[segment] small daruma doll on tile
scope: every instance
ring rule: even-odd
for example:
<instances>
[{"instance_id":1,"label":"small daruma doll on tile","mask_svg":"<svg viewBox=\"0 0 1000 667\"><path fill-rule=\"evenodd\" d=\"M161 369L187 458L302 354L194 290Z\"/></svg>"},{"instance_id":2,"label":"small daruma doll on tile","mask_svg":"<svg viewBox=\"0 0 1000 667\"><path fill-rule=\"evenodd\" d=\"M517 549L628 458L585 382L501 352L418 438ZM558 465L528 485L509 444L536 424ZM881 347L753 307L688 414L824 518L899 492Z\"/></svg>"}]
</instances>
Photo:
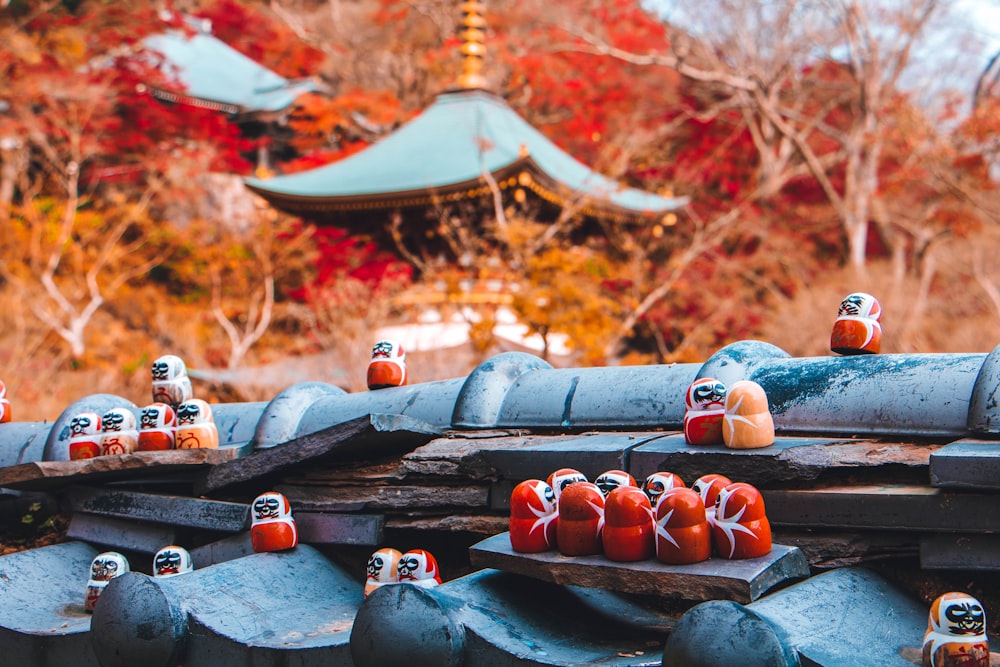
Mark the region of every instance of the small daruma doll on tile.
<instances>
[{"instance_id":1,"label":"small daruma doll on tile","mask_svg":"<svg viewBox=\"0 0 1000 667\"><path fill-rule=\"evenodd\" d=\"M726 446L733 449L749 449L766 447L774 444L775 436L773 419L769 409L767 397L762 387L753 381L743 380L735 383L728 389L723 426L723 438Z\"/></svg>"},{"instance_id":2,"label":"small daruma doll on tile","mask_svg":"<svg viewBox=\"0 0 1000 667\"><path fill-rule=\"evenodd\" d=\"M677 565L704 561L710 558L712 549L712 536L704 505L700 495L692 489L676 488L663 493L656 510L656 557L660 562Z\"/></svg>"},{"instance_id":3,"label":"small daruma doll on tile","mask_svg":"<svg viewBox=\"0 0 1000 667\"><path fill-rule=\"evenodd\" d=\"M251 546L255 552L271 552L288 550L297 546L298 540L297 527L291 511L290 503L283 494L271 491L260 495L252 502Z\"/></svg>"},{"instance_id":4,"label":"small daruma doll on tile","mask_svg":"<svg viewBox=\"0 0 1000 667\"><path fill-rule=\"evenodd\" d=\"M159 550L155 555L153 561L153 573L154 577L170 577L191 572L193 571L193 563L190 553L182 547L174 545L169 545Z\"/></svg>"},{"instance_id":5,"label":"small daruma doll on tile","mask_svg":"<svg viewBox=\"0 0 1000 667\"><path fill-rule=\"evenodd\" d=\"M175 445L176 413L169 404L157 402L147 406L141 409L140 414L138 441L138 451L163 451L173 449Z\"/></svg>"},{"instance_id":6,"label":"small daruma doll on tile","mask_svg":"<svg viewBox=\"0 0 1000 667\"><path fill-rule=\"evenodd\" d=\"M655 511L658 502L663 493L674 488L681 488L685 487L683 480L676 474L668 472L656 472L649 475L643 483L642 489L649 499L651 508Z\"/></svg>"},{"instance_id":7,"label":"small daruma doll on tile","mask_svg":"<svg viewBox=\"0 0 1000 667\"><path fill-rule=\"evenodd\" d=\"M713 544L719 556L728 559L742 559L759 557L769 554L772 548L771 528L765 513L764 501L758 489L749 484L738 482L729 485L722 489L717 497L715 519L712 525Z\"/></svg>"},{"instance_id":8,"label":"small daruma doll on tile","mask_svg":"<svg viewBox=\"0 0 1000 667\"><path fill-rule=\"evenodd\" d=\"M69 454L70 460L82 460L100 456L100 445L102 436L101 419L99 414L88 411L77 414L70 420L69 429Z\"/></svg>"},{"instance_id":9,"label":"small daruma doll on tile","mask_svg":"<svg viewBox=\"0 0 1000 667\"><path fill-rule=\"evenodd\" d=\"M373 347L367 373L367 386L371 390L407 385L407 376L405 360L405 352L399 343L391 340L380 340Z\"/></svg>"},{"instance_id":10,"label":"small daruma doll on tile","mask_svg":"<svg viewBox=\"0 0 1000 667\"><path fill-rule=\"evenodd\" d=\"M922 667L989 667L991 663L989 646L986 631L986 618L983 606L977 599L961 592L948 592L935 599L930 608L927 630L924 637L922 649Z\"/></svg>"},{"instance_id":11,"label":"small daruma doll on tile","mask_svg":"<svg viewBox=\"0 0 1000 667\"><path fill-rule=\"evenodd\" d=\"M547 484L552 488L557 504L563 490L571 484L578 482L587 482L589 481L585 475L576 469L568 468L560 468L549 475L547 479Z\"/></svg>"},{"instance_id":12,"label":"small daruma doll on tile","mask_svg":"<svg viewBox=\"0 0 1000 667\"><path fill-rule=\"evenodd\" d=\"M512 550L523 553L537 553L554 549L556 545L558 513L554 492L546 482L534 478L520 482L513 490L510 499L510 513L509 532Z\"/></svg>"},{"instance_id":13,"label":"small daruma doll on tile","mask_svg":"<svg viewBox=\"0 0 1000 667\"><path fill-rule=\"evenodd\" d=\"M588 482L578 482L565 487L559 501L559 519L557 523L557 549L563 556L582 556L599 554L603 551L602 536L604 522L605 498L596 484Z\"/></svg>"},{"instance_id":14,"label":"small daruma doll on tile","mask_svg":"<svg viewBox=\"0 0 1000 667\"><path fill-rule=\"evenodd\" d=\"M106 412L101 418L102 434L100 445L100 456L127 454L134 452L138 445L138 434L136 417L130 409L124 408L115 408Z\"/></svg>"},{"instance_id":15,"label":"small daruma doll on tile","mask_svg":"<svg viewBox=\"0 0 1000 667\"><path fill-rule=\"evenodd\" d=\"M860 291L846 296L841 304L832 330L830 346L832 351L842 355L878 354L880 350L882 331L880 320L882 312L878 300L872 295Z\"/></svg>"},{"instance_id":16,"label":"small daruma doll on tile","mask_svg":"<svg viewBox=\"0 0 1000 667\"><path fill-rule=\"evenodd\" d=\"M398 566L402 554L399 550L392 548L383 548L374 552L370 557L367 563L366 580L364 595L366 597L377 588L389 584L399 583Z\"/></svg>"},{"instance_id":17,"label":"small daruma doll on tile","mask_svg":"<svg viewBox=\"0 0 1000 667\"><path fill-rule=\"evenodd\" d=\"M175 449L218 448L218 431L214 421L213 413L210 405L202 399L190 399L177 408L177 426L175 430Z\"/></svg>"},{"instance_id":18,"label":"small daruma doll on tile","mask_svg":"<svg viewBox=\"0 0 1000 667\"><path fill-rule=\"evenodd\" d=\"M725 384L713 378L703 378L694 381L689 387L685 397L684 432L687 443L694 445L711 445L724 443L722 430L727 390Z\"/></svg>"},{"instance_id":19,"label":"small daruma doll on tile","mask_svg":"<svg viewBox=\"0 0 1000 667\"><path fill-rule=\"evenodd\" d=\"M193 391L185 363L180 357L173 355L165 355L154 361L151 368L152 384L152 401L170 404L176 410L180 404L193 398Z\"/></svg>"},{"instance_id":20,"label":"small daruma doll on tile","mask_svg":"<svg viewBox=\"0 0 1000 667\"><path fill-rule=\"evenodd\" d=\"M92 561L90 577L86 588L84 609L88 612L93 612L101 594L111 580L126 573L130 570L129 563L125 556L118 552L109 551L98 554Z\"/></svg>"},{"instance_id":21,"label":"small daruma doll on tile","mask_svg":"<svg viewBox=\"0 0 1000 667\"><path fill-rule=\"evenodd\" d=\"M655 551L655 526L649 499L641 489L633 486L621 486L611 491L605 499L604 525L602 531L602 543L605 556L612 561L621 562L633 562L652 558Z\"/></svg>"},{"instance_id":22,"label":"small daruma doll on tile","mask_svg":"<svg viewBox=\"0 0 1000 667\"><path fill-rule=\"evenodd\" d=\"M397 566L397 570L399 583L408 583L427 588L432 588L442 583L436 559L430 552L420 549L414 549L406 552L401 556Z\"/></svg>"},{"instance_id":23,"label":"small daruma doll on tile","mask_svg":"<svg viewBox=\"0 0 1000 667\"><path fill-rule=\"evenodd\" d=\"M11 405L9 401L6 397L6 385L0 380L0 423L6 423L11 421L12 419Z\"/></svg>"}]
</instances>

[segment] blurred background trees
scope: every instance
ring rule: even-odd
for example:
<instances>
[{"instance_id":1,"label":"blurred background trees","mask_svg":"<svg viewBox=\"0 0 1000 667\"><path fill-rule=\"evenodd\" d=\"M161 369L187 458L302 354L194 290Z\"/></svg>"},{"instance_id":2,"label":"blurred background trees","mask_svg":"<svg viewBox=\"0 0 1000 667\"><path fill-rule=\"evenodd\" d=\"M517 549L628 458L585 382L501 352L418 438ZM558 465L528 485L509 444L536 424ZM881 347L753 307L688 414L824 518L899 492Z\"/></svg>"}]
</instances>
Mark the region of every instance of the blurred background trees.
<instances>
[{"instance_id":1,"label":"blurred background trees","mask_svg":"<svg viewBox=\"0 0 1000 667\"><path fill-rule=\"evenodd\" d=\"M885 352L989 351L997 344L1000 315L1000 215L996 187L1000 92L991 53L976 33L978 19L951 2L679 0L646 4L631 0L498 0L487 3L487 76L493 89L531 124L580 161L631 186L692 199L684 216L643 226L608 223L580 239L570 211L552 226L519 217L499 198L488 222L489 238L468 235L471 221L451 212L439 221L439 231L462 250L459 262L419 266L387 247L313 226L254 202L233 180L261 168L287 173L317 166L361 150L420 112L459 74L458 7L454 2L377 0L10 1L0 6L0 372L24 419L52 419L79 396L102 391L146 401L149 362L165 353L179 354L201 375L199 393L215 401L267 397L281 389L280 365L302 357L350 390L363 388L367 352L380 326L415 321L432 306L445 318L465 279L497 278L496 303L455 309L471 322L472 345L438 354L410 352L416 382L460 375L497 349L492 333L500 302L547 345L540 353L559 365L701 361L727 342L763 338L796 355L828 354L829 331L841 297L858 289L878 295L884 308ZM210 19L214 36L286 78L315 77L325 91L300 97L275 135L237 115L160 100L149 92L170 80L141 40L166 27L182 29L184 13ZM257 397L248 386L266 370L278 377ZM238 215L219 203L222 192L247 202Z\"/></svg>"}]
</instances>

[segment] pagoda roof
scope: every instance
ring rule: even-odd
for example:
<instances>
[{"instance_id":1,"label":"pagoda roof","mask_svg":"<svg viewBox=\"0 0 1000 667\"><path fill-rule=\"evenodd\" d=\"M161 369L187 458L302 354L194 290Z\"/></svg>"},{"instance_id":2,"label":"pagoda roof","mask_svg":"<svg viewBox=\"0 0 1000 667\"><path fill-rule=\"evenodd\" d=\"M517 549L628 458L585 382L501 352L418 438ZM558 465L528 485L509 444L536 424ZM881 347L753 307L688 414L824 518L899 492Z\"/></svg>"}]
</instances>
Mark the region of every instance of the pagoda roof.
<instances>
[{"instance_id":1,"label":"pagoda roof","mask_svg":"<svg viewBox=\"0 0 1000 667\"><path fill-rule=\"evenodd\" d=\"M240 53L211 34L211 26L209 21L188 18L186 23L194 29L193 33L180 30L170 30L147 37L144 41L145 48L161 54L164 60L162 67L167 74L175 78L183 87L182 91L156 90L157 96L173 101L179 101L233 113L248 112L272 112L287 109L301 94L318 90L318 84L311 80L289 80Z\"/></svg>"},{"instance_id":2,"label":"pagoda roof","mask_svg":"<svg viewBox=\"0 0 1000 667\"><path fill-rule=\"evenodd\" d=\"M629 187L596 172L569 155L520 117L504 100L482 89L445 92L417 117L364 150L332 164L302 172L265 179L245 178L246 185L277 208L308 217L337 211L429 205L434 202L490 195L489 174L502 189L515 185L528 188L547 201L561 205L577 205L584 214L596 217L625 218L658 218L687 204L687 197L666 197Z\"/></svg>"}]
</instances>

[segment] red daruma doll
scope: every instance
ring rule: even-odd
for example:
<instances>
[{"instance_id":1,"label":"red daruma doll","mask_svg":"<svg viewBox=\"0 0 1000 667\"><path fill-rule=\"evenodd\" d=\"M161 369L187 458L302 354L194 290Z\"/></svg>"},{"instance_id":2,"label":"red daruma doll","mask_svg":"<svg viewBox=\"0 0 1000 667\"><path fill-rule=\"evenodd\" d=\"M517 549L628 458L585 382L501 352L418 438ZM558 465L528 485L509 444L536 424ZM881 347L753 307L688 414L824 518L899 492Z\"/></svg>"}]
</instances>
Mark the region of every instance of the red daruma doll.
<instances>
[{"instance_id":1,"label":"red daruma doll","mask_svg":"<svg viewBox=\"0 0 1000 667\"><path fill-rule=\"evenodd\" d=\"M296 547L298 542L297 529L288 500L283 494L276 492L268 492L258 496L252 504L251 546L255 552L271 552L287 550Z\"/></svg>"},{"instance_id":2,"label":"red daruma doll","mask_svg":"<svg viewBox=\"0 0 1000 667\"><path fill-rule=\"evenodd\" d=\"M930 608L928 623L922 646L922 667L990 667L991 661L986 629L986 617L983 605L975 598L963 592L947 592L935 599Z\"/></svg>"},{"instance_id":3,"label":"red daruma doll","mask_svg":"<svg viewBox=\"0 0 1000 667\"><path fill-rule=\"evenodd\" d=\"M678 475L668 472L656 472L649 475L643 483L642 489L649 499L651 507L655 510L660 497L665 492L672 489L686 487L683 481Z\"/></svg>"},{"instance_id":4,"label":"red daruma doll","mask_svg":"<svg viewBox=\"0 0 1000 667\"><path fill-rule=\"evenodd\" d=\"M603 548L601 536L604 523L605 500L600 490L595 484L588 482L577 482L566 487L561 494L559 502L559 519L557 523L557 546L560 553L566 556L583 556L600 554Z\"/></svg>"},{"instance_id":5,"label":"red daruma doll","mask_svg":"<svg viewBox=\"0 0 1000 667\"><path fill-rule=\"evenodd\" d=\"M375 551L368 560L366 574L366 583L364 591L365 597L381 586L399 583L398 566L402 553L396 549L387 547Z\"/></svg>"},{"instance_id":6,"label":"red daruma doll","mask_svg":"<svg viewBox=\"0 0 1000 667\"><path fill-rule=\"evenodd\" d=\"M712 531L716 551L721 557L729 559L741 559L759 557L770 553L772 546L772 538L769 522L765 514L764 501L758 489L747 483L738 482L729 485L721 490L716 501L716 513Z\"/></svg>"},{"instance_id":7,"label":"red daruma doll","mask_svg":"<svg viewBox=\"0 0 1000 667\"><path fill-rule=\"evenodd\" d=\"M722 426L725 413L726 387L724 383L713 378L705 378L693 381L685 395L686 408L684 416L684 431L686 442L693 445L703 445L722 444L723 440Z\"/></svg>"},{"instance_id":8,"label":"red daruma doll","mask_svg":"<svg viewBox=\"0 0 1000 667\"><path fill-rule=\"evenodd\" d=\"M407 376L405 360L405 353L401 345L397 342L389 340L383 340L377 342L373 347L367 373L367 385L370 390L374 390L391 387L403 386L407 384Z\"/></svg>"},{"instance_id":9,"label":"red daruma doll","mask_svg":"<svg viewBox=\"0 0 1000 667\"><path fill-rule=\"evenodd\" d=\"M70 435L69 440L69 452L70 460L82 460L100 456L100 445L102 437L101 416L94 412L87 411L75 415L71 420L69 426Z\"/></svg>"},{"instance_id":10,"label":"red daruma doll","mask_svg":"<svg viewBox=\"0 0 1000 667\"><path fill-rule=\"evenodd\" d=\"M706 517L710 525L714 522L716 507L716 500L721 490L733 482L730 479L722 475L716 474L707 474L699 478L692 484L691 489L698 493L703 502L706 513Z\"/></svg>"},{"instance_id":11,"label":"red daruma doll","mask_svg":"<svg viewBox=\"0 0 1000 667\"><path fill-rule=\"evenodd\" d=\"M161 451L173 449L175 441L176 413L169 404L156 402L141 409L138 438L138 451Z\"/></svg>"},{"instance_id":12,"label":"red daruma doll","mask_svg":"<svg viewBox=\"0 0 1000 667\"><path fill-rule=\"evenodd\" d=\"M510 504L510 535L511 545L515 552L534 553L543 552L555 548L558 513L554 492L546 482L534 478L522 482L515 487L511 495Z\"/></svg>"},{"instance_id":13,"label":"red daruma doll","mask_svg":"<svg viewBox=\"0 0 1000 667\"><path fill-rule=\"evenodd\" d=\"M605 500L604 526L602 532L602 540L604 553L607 558L617 562L628 562L646 560L653 556L655 548L653 515L648 497L641 489L633 486L622 486L611 491Z\"/></svg>"},{"instance_id":14,"label":"red daruma doll","mask_svg":"<svg viewBox=\"0 0 1000 667\"><path fill-rule=\"evenodd\" d=\"M832 330L830 346L832 351L844 355L879 354L882 334L880 320L882 311L878 300L870 294L858 292L849 295L842 301Z\"/></svg>"},{"instance_id":15,"label":"red daruma doll","mask_svg":"<svg viewBox=\"0 0 1000 667\"><path fill-rule=\"evenodd\" d=\"M703 502L698 493L690 489L678 488L663 492L656 510L656 556L659 561L668 564L688 564L706 560L711 557L712 537Z\"/></svg>"},{"instance_id":16,"label":"red daruma doll","mask_svg":"<svg viewBox=\"0 0 1000 667\"><path fill-rule=\"evenodd\" d=\"M622 470L610 470L603 473L596 478L594 482L606 498L611 491L622 486L627 486L636 487L637 483L632 475Z\"/></svg>"}]
</instances>

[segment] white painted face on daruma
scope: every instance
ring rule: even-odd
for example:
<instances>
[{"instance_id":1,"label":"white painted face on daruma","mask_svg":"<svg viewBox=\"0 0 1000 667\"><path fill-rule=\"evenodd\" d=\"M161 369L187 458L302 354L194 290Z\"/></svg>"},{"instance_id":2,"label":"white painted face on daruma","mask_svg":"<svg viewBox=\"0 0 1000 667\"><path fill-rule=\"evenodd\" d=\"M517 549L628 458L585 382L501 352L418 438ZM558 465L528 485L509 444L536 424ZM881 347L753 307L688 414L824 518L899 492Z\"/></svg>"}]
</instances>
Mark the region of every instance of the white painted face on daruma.
<instances>
[{"instance_id":1,"label":"white painted face on daruma","mask_svg":"<svg viewBox=\"0 0 1000 667\"><path fill-rule=\"evenodd\" d=\"M648 476L643 484L642 489L650 501L652 509L656 510L657 503L664 492L677 488L682 488L685 486L683 480L675 474L667 472L657 472Z\"/></svg>"},{"instance_id":2,"label":"white painted face on daruma","mask_svg":"<svg viewBox=\"0 0 1000 667\"><path fill-rule=\"evenodd\" d=\"M289 502L284 495L276 492L269 492L260 495L255 499L252 505L252 522L255 524L275 521L290 520L292 516Z\"/></svg>"},{"instance_id":3,"label":"white painted face on daruma","mask_svg":"<svg viewBox=\"0 0 1000 667\"><path fill-rule=\"evenodd\" d=\"M88 612L93 612L99 598L104 589L113 578L120 576L129 571L129 564L125 556L118 552L103 552L94 558L91 565L91 574L86 587L84 609Z\"/></svg>"},{"instance_id":4,"label":"white painted face on daruma","mask_svg":"<svg viewBox=\"0 0 1000 667\"><path fill-rule=\"evenodd\" d=\"M213 413L210 404L201 399L191 399L181 404L177 410L177 424L178 426L214 423Z\"/></svg>"},{"instance_id":5,"label":"white painted face on daruma","mask_svg":"<svg viewBox=\"0 0 1000 667\"><path fill-rule=\"evenodd\" d=\"M557 502L564 489L571 484L578 482L589 482L586 476L577 470L569 468L563 468L553 472L548 476L547 483L552 489Z\"/></svg>"},{"instance_id":6,"label":"white painted face on daruma","mask_svg":"<svg viewBox=\"0 0 1000 667\"><path fill-rule=\"evenodd\" d=\"M72 418L69 425L71 438L76 437L93 436L99 434L102 429L101 418L97 413L91 412L84 412L77 415Z\"/></svg>"},{"instance_id":7,"label":"white painted face on daruma","mask_svg":"<svg viewBox=\"0 0 1000 667\"><path fill-rule=\"evenodd\" d=\"M92 562L91 569L91 580L98 582L106 582L129 571L129 564L125 556L118 552L104 552L97 555Z\"/></svg>"},{"instance_id":8,"label":"white painted face on daruma","mask_svg":"<svg viewBox=\"0 0 1000 667\"><path fill-rule=\"evenodd\" d=\"M154 557L153 564L153 572L155 577L169 577L190 572L194 569L190 553L184 548L174 545L170 545L159 550Z\"/></svg>"},{"instance_id":9,"label":"white painted face on daruma","mask_svg":"<svg viewBox=\"0 0 1000 667\"><path fill-rule=\"evenodd\" d=\"M876 321L880 321L882 310L880 304L876 298L869 294L861 292L857 292L849 295L842 301L838 310L838 318L851 317L868 319Z\"/></svg>"},{"instance_id":10,"label":"white painted face on daruma","mask_svg":"<svg viewBox=\"0 0 1000 667\"><path fill-rule=\"evenodd\" d=\"M693 411L718 410L724 409L727 391L724 383L713 378L705 378L695 381L690 385L685 396L686 409Z\"/></svg>"},{"instance_id":11,"label":"white painted face on daruma","mask_svg":"<svg viewBox=\"0 0 1000 667\"><path fill-rule=\"evenodd\" d=\"M137 427L136 419L132 411L124 408L116 408L108 411L101 417L101 429L103 433L123 433L136 431Z\"/></svg>"},{"instance_id":12,"label":"white painted face on daruma","mask_svg":"<svg viewBox=\"0 0 1000 667\"><path fill-rule=\"evenodd\" d=\"M431 587L441 583L437 562L433 555L423 549L409 550L401 556L397 566L398 579L400 583L414 583L421 586Z\"/></svg>"},{"instance_id":13,"label":"white painted face on daruma","mask_svg":"<svg viewBox=\"0 0 1000 667\"><path fill-rule=\"evenodd\" d=\"M384 548L376 551L369 558L366 571L366 595L372 588L391 583L398 583L399 579L398 566L403 553L393 548Z\"/></svg>"},{"instance_id":14,"label":"white painted face on daruma","mask_svg":"<svg viewBox=\"0 0 1000 667\"><path fill-rule=\"evenodd\" d=\"M390 340L380 340L373 346L371 354L371 361L393 361L401 363L405 361L405 352L402 346L397 342Z\"/></svg>"},{"instance_id":15,"label":"white painted face on daruma","mask_svg":"<svg viewBox=\"0 0 1000 667\"><path fill-rule=\"evenodd\" d=\"M620 470L611 470L603 473L595 479L595 483L605 497L612 491L617 488L624 486L637 486L634 478L627 472Z\"/></svg>"},{"instance_id":16,"label":"white painted face on daruma","mask_svg":"<svg viewBox=\"0 0 1000 667\"><path fill-rule=\"evenodd\" d=\"M176 420L176 413L170 405L165 403L157 402L142 408L140 415L140 421L139 425L141 430L160 430L174 428Z\"/></svg>"}]
</instances>

